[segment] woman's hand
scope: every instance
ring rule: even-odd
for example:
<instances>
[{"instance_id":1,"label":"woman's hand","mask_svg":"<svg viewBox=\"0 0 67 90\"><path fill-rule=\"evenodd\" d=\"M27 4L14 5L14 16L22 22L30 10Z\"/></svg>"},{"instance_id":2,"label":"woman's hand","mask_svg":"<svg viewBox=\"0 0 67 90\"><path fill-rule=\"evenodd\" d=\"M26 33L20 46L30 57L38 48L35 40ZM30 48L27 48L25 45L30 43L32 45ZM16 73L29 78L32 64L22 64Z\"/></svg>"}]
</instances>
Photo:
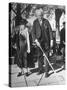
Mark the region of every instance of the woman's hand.
<instances>
[{"instance_id":1,"label":"woman's hand","mask_svg":"<svg viewBox=\"0 0 67 90\"><path fill-rule=\"evenodd\" d=\"M53 40L51 40L50 45L50 47L53 47Z\"/></svg>"}]
</instances>

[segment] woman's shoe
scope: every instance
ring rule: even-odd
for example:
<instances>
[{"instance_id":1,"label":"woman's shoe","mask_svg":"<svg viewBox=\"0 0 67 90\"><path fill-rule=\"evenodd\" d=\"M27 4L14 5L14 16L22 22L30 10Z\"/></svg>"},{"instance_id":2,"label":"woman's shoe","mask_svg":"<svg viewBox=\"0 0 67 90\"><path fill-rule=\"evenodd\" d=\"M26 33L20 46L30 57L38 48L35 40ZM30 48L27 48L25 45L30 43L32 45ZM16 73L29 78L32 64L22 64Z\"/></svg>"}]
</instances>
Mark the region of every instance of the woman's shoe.
<instances>
[{"instance_id":1,"label":"woman's shoe","mask_svg":"<svg viewBox=\"0 0 67 90\"><path fill-rule=\"evenodd\" d=\"M19 72L17 76L18 76L18 77L22 75L22 72Z\"/></svg>"}]
</instances>

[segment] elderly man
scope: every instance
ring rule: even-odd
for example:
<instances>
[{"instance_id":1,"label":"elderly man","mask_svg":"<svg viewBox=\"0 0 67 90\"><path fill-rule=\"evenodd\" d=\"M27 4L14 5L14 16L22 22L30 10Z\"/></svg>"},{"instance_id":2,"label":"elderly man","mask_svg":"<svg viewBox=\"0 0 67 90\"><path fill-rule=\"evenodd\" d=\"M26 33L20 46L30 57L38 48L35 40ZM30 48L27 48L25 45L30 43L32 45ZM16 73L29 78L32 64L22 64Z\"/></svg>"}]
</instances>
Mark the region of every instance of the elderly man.
<instances>
[{"instance_id":1,"label":"elderly man","mask_svg":"<svg viewBox=\"0 0 67 90\"><path fill-rule=\"evenodd\" d=\"M44 19L43 16L43 10L40 8L38 8L35 12L37 19L33 22L33 26L32 31L33 41L36 42L36 43L38 46L37 42L39 42L42 48L48 57L49 57L49 53L48 52L50 48L50 45L52 48L52 41L53 43L52 34L52 30L50 25L48 21L49 20ZM39 47L37 47L38 56L37 54L38 58L38 64L39 70L38 74L41 74L43 69L43 63L42 65L43 61L43 58L44 60L43 55L43 54ZM49 70L49 66L47 60L45 60L45 73L46 71L45 77L48 77L49 76L48 72Z\"/></svg>"}]
</instances>

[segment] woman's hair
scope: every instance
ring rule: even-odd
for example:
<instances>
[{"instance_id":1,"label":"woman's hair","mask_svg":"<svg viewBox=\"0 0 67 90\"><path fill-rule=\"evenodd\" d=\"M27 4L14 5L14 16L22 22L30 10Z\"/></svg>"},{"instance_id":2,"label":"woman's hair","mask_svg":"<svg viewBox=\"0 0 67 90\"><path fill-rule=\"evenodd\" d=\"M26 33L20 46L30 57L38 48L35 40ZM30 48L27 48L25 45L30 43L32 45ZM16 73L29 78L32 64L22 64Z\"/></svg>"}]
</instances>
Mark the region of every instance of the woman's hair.
<instances>
[{"instance_id":1,"label":"woman's hair","mask_svg":"<svg viewBox=\"0 0 67 90\"><path fill-rule=\"evenodd\" d=\"M20 25L22 25L27 26L25 25L29 22L25 19L23 19L20 21Z\"/></svg>"}]
</instances>

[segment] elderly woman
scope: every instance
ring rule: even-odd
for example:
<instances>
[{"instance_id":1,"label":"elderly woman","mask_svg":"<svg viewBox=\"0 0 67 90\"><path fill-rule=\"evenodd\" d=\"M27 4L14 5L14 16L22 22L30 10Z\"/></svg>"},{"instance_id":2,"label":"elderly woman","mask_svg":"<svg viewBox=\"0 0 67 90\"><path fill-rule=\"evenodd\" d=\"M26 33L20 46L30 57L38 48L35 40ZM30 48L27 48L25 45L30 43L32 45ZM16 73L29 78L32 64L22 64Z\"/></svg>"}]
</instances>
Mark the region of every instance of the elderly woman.
<instances>
[{"instance_id":1,"label":"elderly woman","mask_svg":"<svg viewBox=\"0 0 67 90\"><path fill-rule=\"evenodd\" d=\"M44 19L43 16L43 10L41 8L37 8L39 9L36 9L35 13L37 18L33 23L33 27L32 31L33 41L36 42L37 45L39 44L37 42L39 42L42 48L48 57L49 57L49 53L48 52L50 48L50 46L52 46L53 39L52 38L52 30L50 25L48 21L49 20ZM43 59L43 54L39 47L37 47L38 55L38 64L39 70L38 74L41 74L42 72L43 67L42 64L44 57ZM48 77L49 66L47 60L45 60L45 73L46 71L45 77Z\"/></svg>"}]
</instances>

